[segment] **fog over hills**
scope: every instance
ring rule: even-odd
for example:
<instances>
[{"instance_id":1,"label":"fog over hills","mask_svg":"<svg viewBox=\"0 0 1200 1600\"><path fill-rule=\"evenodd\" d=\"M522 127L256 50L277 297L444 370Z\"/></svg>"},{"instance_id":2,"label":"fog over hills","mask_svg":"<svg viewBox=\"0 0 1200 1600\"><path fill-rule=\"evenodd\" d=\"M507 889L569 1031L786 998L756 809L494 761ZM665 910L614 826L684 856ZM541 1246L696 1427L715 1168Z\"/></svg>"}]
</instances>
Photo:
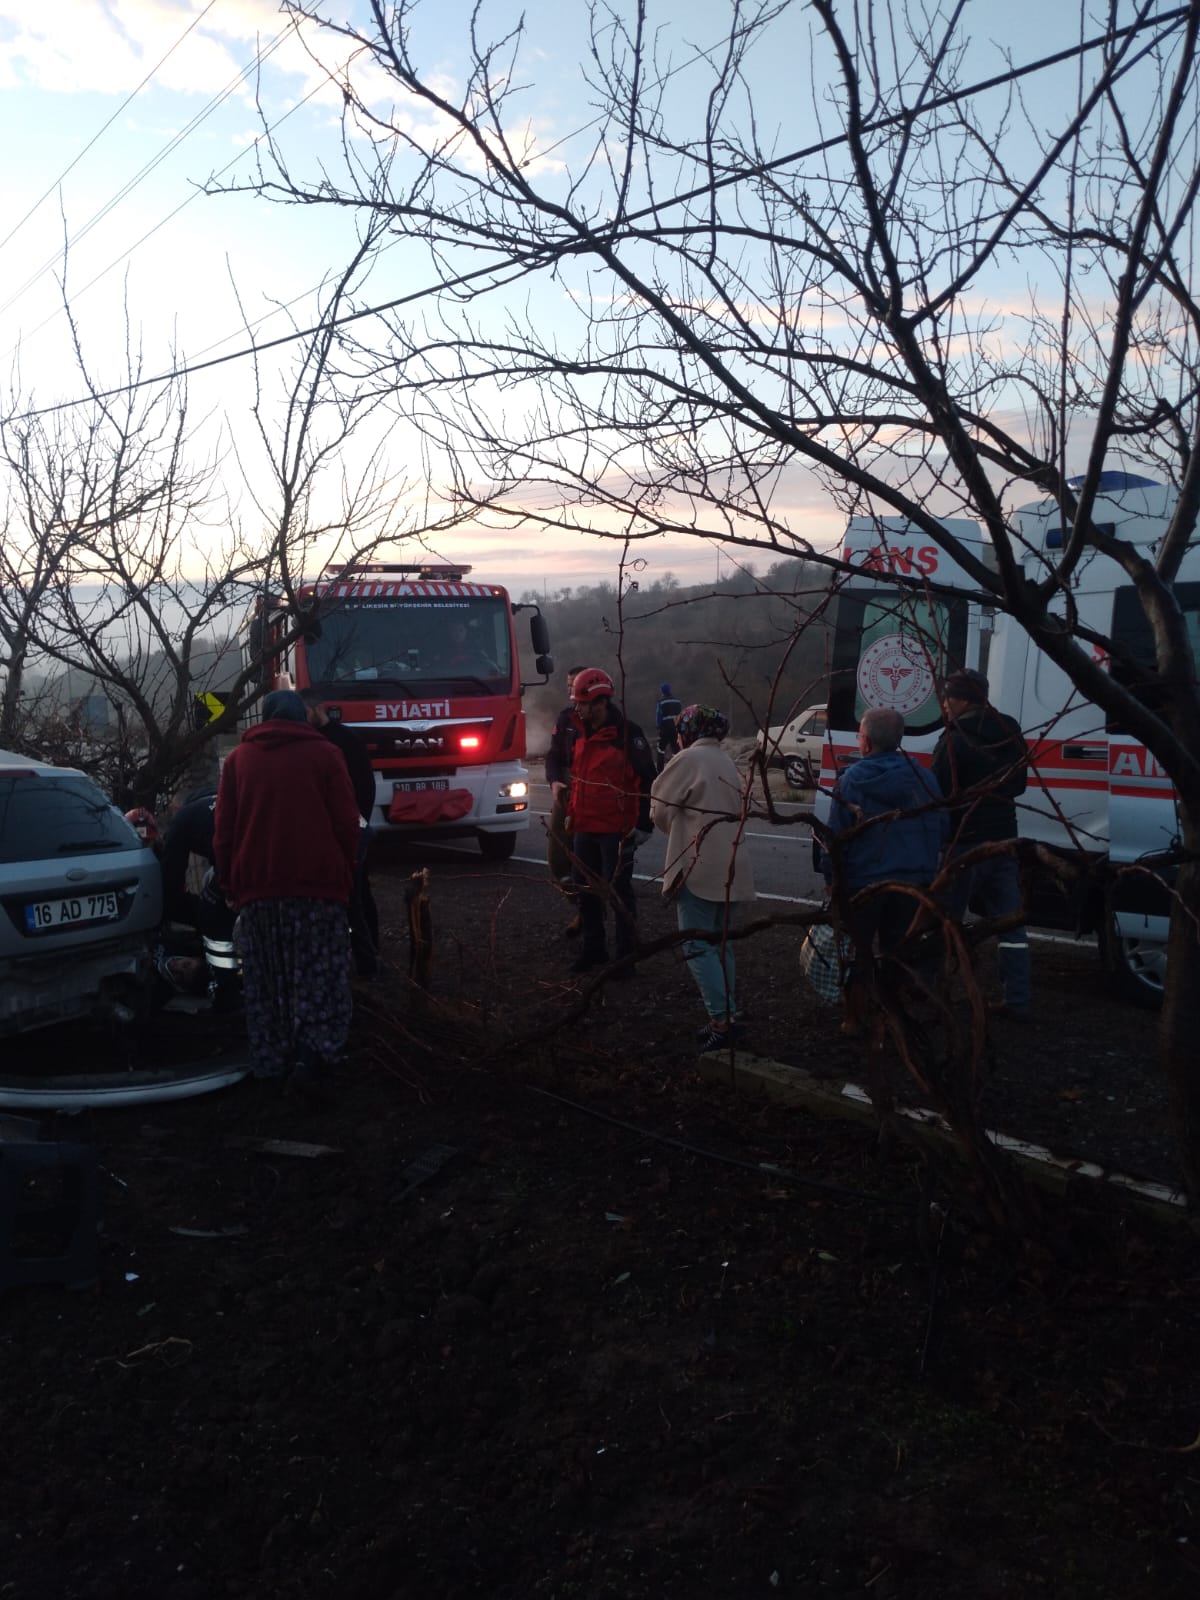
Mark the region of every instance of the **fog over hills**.
<instances>
[{"instance_id":1,"label":"fog over hills","mask_svg":"<svg viewBox=\"0 0 1200 1600\"><path fill-rule=\"evenodd\" d=\"M669 577L628 591L619 607L617 588L610 584L562 589L547 596L532 592L522 597L540 603L549 624L557 670L552 684L531 688L526 696L529 750L535 754L545 750L556 714L565 702L565 669L578 665L603 667L623 691L628 716L652 730L659 685L667 681L681 701L712 704L729 716L734 736L750 737L758 725L783 722L791 711L825 699L830 632L822 619L810 617L828 595L828 575L823 569L796 560L780 562L759 576L749 568L715 583L684 588ZM525 662L527 635L518 616L518 638Z\"/></svg>"}]
</instances>

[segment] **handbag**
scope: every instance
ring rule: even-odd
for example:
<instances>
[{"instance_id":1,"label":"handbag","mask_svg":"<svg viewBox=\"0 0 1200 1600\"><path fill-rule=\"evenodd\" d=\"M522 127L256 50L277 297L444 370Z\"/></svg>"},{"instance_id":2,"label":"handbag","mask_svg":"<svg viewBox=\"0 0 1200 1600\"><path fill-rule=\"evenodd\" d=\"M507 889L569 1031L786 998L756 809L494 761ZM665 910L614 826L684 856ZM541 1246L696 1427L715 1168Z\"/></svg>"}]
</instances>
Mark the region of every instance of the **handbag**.
<instances>
[{"instance_id":1,"label":"handbag","mask_svg":"<svg viewBox=\"0 0 1200 1600\"><path fill-rule=\"evenodd\" d=\"M829 924L813 924L807 931L799 949L799 962L801 970L820 999L831 1004L839 1004L842 994L844 968L846 964L842 939Z\"/></svg>"}]
</instances>

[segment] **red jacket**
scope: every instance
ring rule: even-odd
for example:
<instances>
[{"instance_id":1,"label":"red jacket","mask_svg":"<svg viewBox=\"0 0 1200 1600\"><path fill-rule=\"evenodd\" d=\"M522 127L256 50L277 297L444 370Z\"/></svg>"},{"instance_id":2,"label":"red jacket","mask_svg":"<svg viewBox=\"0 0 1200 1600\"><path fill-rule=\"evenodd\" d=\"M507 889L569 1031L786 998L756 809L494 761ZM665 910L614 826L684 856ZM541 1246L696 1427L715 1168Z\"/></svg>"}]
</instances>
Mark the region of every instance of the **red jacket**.
<instances>
[{"instance_id":1,"label":"red jacket","mask_svg":"<svg viewBox=\"0 0 1200 1600\"><path fill-rule=\"evenodd\" d=\"M649 791L656 773L653 757L641 729L611 705L607 719L593 734L578 728L570 757L570 793L568 807L569 831L625 834L635 827L650 831Z\"/></svg>"},{"instance_id":2,"label":"red jacket","mask_svg":"<svg viewBox=\"0 0 1200 1600\"><path fill-rule=\"evenodd\" d=\"M216 802L214 848L220 885L237 907L259 900L297 897L348 903L358 846L359 812L347 766L340 750L307 724L273 718L249 729L224 763Z\"/></svg>"}]
</instances>

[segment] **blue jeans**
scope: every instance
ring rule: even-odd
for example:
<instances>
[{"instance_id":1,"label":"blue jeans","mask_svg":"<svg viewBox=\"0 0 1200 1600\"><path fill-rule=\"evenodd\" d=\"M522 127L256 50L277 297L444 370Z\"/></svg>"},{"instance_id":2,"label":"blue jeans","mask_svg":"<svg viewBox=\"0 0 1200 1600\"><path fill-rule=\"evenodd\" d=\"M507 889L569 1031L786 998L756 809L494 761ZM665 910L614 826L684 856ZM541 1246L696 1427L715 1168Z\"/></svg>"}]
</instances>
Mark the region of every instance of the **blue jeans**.
<instances>
[{"instance_id":1,"label":"blue jeans","mask_svg":"<svg viewBox=\"0 0 1200 1600\"><path fill-rule=\"evenodd\" d=\"M617 959L634 952L637 944L636 907L633 886L635 848L625 843L620 833L577 832L572 835L572 847L576 859L575 880L579 893L579 909L581 921L581 958L598 962L607 961L606 926L607 886L611 886L615 915L615 946ZM589 876L600 883L594 887Z\"/></svg>"},{"instance_id":2,"label":"blue jeans","mask_svg":"<svg viewBox=\"0 0 1200 1600\"><path fill-rule=\"evenodd\" d=\"M735 1011L735 964L732 944L719 940L712 942L689 939L683 946L685 956L709 1018L721 1022L731 1019ZM733 907L725 902L702 899L684 886L679 890L676 900L678 926L681 931L691 929L721 933L727 932L733 922Z\"/></svg>"},{"instance_id":3,"label":"blue jeans","mask_svg":"<svg viewBox=\"0 0 1200 1600\"><path fill-rule=\"evenodd\" d=\"M1018 863L1012 855L1003 855L982 860L954 875L947 891L946 902L948 911L959 921L968 908L985 917L1006 916L1021 909L1022 897ZM998 938L998 958L1006 1005L1025 1010L1031 1003L1031 968L1027 934L1024 926L1003 931Z\"/></svg>"}]
</instances>

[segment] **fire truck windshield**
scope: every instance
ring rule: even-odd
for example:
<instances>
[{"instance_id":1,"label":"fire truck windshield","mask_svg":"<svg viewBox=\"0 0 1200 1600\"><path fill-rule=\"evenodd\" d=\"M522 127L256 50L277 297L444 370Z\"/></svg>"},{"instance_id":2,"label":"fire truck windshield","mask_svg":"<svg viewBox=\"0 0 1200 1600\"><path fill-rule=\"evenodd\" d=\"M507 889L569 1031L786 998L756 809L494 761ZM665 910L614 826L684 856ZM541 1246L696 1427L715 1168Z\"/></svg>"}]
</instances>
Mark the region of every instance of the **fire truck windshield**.
<instances>
[{"instance_id":1,"label":"fire truck windshield","mask_svg":"<svg viewBox=\"0 0 1200 1600\"><path fill-rule=\"evenodd\" d=\"M346 599L322 608L319 631L305 645L309 681L311 685L354 693L359 685L369 695L379 683L400 684L406 687L461 684L486 693L504 693L510 688L512 675L509 616L504 598L490 596L439 601L423 598Z\"/></svg>"}]
</instances>

